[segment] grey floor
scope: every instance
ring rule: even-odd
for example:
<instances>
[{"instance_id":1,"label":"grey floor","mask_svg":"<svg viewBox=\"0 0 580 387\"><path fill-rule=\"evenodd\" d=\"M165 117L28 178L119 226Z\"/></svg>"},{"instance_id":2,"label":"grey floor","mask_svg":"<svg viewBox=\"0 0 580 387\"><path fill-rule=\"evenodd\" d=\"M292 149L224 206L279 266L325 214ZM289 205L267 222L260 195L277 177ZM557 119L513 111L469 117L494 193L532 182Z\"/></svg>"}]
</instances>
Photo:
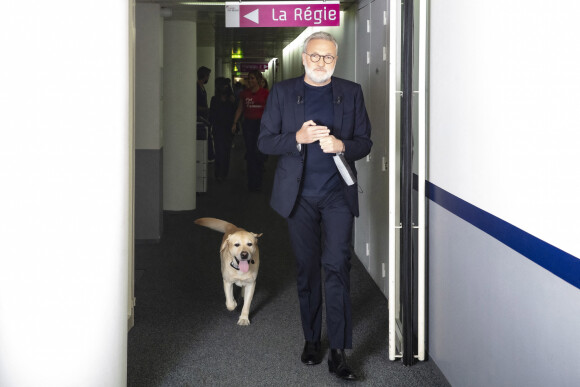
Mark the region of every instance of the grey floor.
<instances>
[{"instance_id":1,"label":"grey floor","mask_svg":"<svg viewBox=\"0 0 580 387\"><path fill-rule=\"evenodd\" d=\"M224 182L214 181L212 163L208 168L209 179L207 192L197 195L197 210L165 213L163 239L158 243L140 243L136 245L135 325L129 333L128 346L128 386L330 386L344 384L367 386L450 386L433 361L420 362L410 367L388 360L388 306L386 299L357 258L353 257L351 276L354 332L354 348L348 352L350 363L360 376L359 382L343 382L328 372L326 361L316 366L304 366L299 359L303 344L295 282L295 265L288 239L285 221L272 210L268 204L275 158L270 157L266 164L263 192L249 193L246 188L244 152L241 136L236 136L230 175ZM217 217L231 222L250 231L263 234L260 240L261 266L250 314L251 325L243 327L236 324L241 308L229 313L225 306L218 251L222 234L193 224L196 218L205 216ZM326 350L328 345L323 331L323 344Z\"/></svg>"}]
</instances>

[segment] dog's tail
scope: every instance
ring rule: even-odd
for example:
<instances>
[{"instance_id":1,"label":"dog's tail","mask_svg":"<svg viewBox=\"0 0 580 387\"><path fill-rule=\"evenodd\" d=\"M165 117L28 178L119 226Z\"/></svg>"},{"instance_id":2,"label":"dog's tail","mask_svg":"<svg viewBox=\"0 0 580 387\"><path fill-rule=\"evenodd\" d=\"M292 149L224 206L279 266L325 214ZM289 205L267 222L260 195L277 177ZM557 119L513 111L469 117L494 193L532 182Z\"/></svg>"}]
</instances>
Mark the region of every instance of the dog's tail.
<instances>
[{"instance_id":1,"label":"dog's tail","mask_svg":"<svg viewBox=\"0 0 580 387\"><path fill-rule=\"evenodd\" d=\"M229 233L234 232L238 228L234 225L226 221L215 218L206 217L204 218L199 218L195 220L196 224L206 227L219 232L225 233Z\"/></svg>"}]
</instances>

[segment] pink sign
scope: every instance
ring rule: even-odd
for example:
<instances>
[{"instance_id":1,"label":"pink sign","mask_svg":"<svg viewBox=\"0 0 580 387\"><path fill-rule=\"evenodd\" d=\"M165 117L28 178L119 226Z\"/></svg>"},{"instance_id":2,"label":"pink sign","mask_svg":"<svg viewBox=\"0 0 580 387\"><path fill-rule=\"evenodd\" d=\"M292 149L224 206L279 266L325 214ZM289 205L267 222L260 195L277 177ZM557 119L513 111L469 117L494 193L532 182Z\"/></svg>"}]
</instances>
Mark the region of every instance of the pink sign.
<instances>
[{"instance_id":1,"label":"pink sign","mask_svg":"<svg viewBox=\"0 0 580 387\"><path fill-rule=\"evenodd\" d=\"M226 2L226 27L285 27L318 26L340 26L340 1L316 2L297 2L281 1L279 2L244 2L240 3Z\"/></svg>"},{"instance_id":2,"label":"pink sign","mask_svg":"<svg viewBox=\"0 0 580 387\"><path fill-rule=\"evenodd\" d=\"M268 63L258 63L246 62L242 62L240 65L240 71L243 72L248 72L253 70L264 71L268 69Z\"/></svg>"}]
</instances>

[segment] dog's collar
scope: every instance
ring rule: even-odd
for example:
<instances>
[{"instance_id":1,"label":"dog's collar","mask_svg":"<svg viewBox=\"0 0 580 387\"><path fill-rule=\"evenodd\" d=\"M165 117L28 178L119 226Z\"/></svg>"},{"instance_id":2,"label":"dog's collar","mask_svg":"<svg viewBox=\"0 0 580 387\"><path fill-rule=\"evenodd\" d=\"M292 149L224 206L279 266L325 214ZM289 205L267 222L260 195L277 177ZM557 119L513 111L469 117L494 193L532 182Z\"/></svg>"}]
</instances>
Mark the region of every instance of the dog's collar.
<instances>
[{"instance_id":1,"label":"dog's collar","mask_svg":"<svg viewBox=\"0 0 580 387\"><path fill-rule=\"evenodd\" d=\"M234 261L233 259L230 263L230 266L236 270L239 270L239 263L240 261L234 255ZM249 261L250 264L254 264L256 262L253 259ZM235 264L234 262L235 259Z\"/></svg>"}]
</instances>

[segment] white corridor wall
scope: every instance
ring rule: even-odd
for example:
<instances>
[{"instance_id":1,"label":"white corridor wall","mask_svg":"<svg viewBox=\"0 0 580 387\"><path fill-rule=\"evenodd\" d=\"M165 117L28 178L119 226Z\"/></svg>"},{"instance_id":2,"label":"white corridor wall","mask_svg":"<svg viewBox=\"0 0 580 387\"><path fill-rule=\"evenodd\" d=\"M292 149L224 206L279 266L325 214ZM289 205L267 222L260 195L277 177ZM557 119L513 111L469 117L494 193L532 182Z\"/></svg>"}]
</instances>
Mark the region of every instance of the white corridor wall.
<instances>
[{"instance_id":1,"label":"white corridor wall","mask_svg":"<svg viewBox=\"0 0 580 387\"><path fill-rule=\"evenodd\" d=\"M527 245L535 237L561 252L544 258L549 263L560 255L570 256L578 274L575 258L580 259L580 181L578 177L580 133L580 79L578 46L580 3L573 0L489 2L470 0L430 1L429 116L429 181L434 187L494 216L531 236L528 240L513 241ZM547 270L440 205L430 201L429 224L430 309L429 353L453 386L544 386L548 385L573 386L580 380L580 348L580 289Z\"/></svg>"},{"instance_id":2,"label":"white corridor wall","mask_svg":"<svg viewBox=\"0 0 580 387\"><path fill-rule=\"evenodd\" d=\"M129 111L129 79L131 1L106 0L86 2L65 0L58 2L13 2L5 8L7 13L0 25L0 45L3 51L0 72L0 122L3 148L0 152L0 200L2 207L0 218L0 385L4 387L39 386L122 386L126 384L128 274L130 230L130 159L133 153Z\"/></svg>"}]
</instances>

